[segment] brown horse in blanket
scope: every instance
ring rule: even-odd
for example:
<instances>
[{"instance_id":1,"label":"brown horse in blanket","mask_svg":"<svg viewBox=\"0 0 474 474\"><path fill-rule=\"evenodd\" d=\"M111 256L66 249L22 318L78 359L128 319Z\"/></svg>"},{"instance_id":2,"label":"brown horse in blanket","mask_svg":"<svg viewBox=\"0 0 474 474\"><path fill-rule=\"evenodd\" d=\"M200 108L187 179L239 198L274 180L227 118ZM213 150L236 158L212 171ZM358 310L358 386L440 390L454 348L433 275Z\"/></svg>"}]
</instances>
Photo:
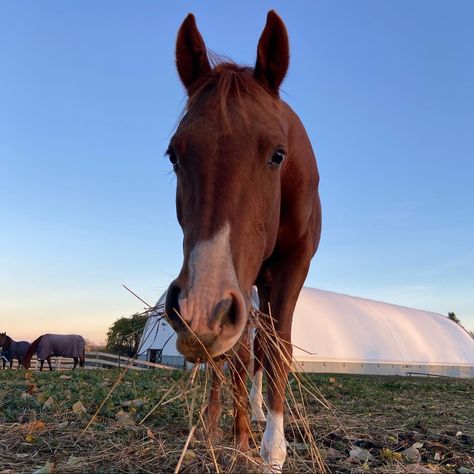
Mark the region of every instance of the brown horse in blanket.
<instances>
[{"instance_id":1,"label":"brown horse in blanket","mask_svg":"<svg viewBox=\"0 0 474 474\"><path fill-rule=\"evenodd\" d=\"M45 359L51 372L53 370L51 362L51 357L60 357L73 358L74 362L73 371L79 362L80 367L84 367L85 361L85 353L86 341L82 336L73 334L68 335L52 334L44 334L33 341L24 358L23 363L25 368L29 369L33 355L36 353L40 364L40 372L43 368Z\"/></svg>"},{"instance_id":2,"label":"brown horse in blanket","mask_svg":"<svg viewBox=\"0 0 474 474\"><path fill-rule=\"evenodd\" d=\"M188 15L177 34L176 61L179 76L188 93L187 109L166 151L177 177L176 207L178 220L184 233L184 260L180 274L169 286L165 311L178 336L178 349L190 361L214 359L234 348L235 356L232 366L235 401L234 433L239 450L249 450L250 421L247 408L246 373L250 357L248 322L252 285L258 288L261 310L267 313L270 306L280 340L276 345L271 344L263 362L268 380L267 422L261 445L261 455L269 471L281 471L286 455L283 420L284 394L292 355L291 334L293 311L312 258L318 246L321 228L321 208L318 192L319 174L310 141L297 115L278 95L289 64L289 47L286 28L278 15L271 10L257 47L257 59L254 69L227 62L211 65L193 15ZM257 334L256 357L252 402L257 420L263 416L261 404L262 356ZM219 378L215 372L207 414L208 430L216 432L220 411Z\"/></svg>"}]
</instances>

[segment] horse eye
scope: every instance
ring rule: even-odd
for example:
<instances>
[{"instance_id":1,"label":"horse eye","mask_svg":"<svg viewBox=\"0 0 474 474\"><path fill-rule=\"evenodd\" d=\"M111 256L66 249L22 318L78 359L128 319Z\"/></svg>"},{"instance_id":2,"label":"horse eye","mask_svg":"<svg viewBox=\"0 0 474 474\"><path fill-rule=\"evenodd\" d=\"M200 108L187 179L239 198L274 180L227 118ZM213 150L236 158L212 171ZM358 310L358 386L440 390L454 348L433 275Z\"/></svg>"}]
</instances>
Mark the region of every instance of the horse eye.
<instances>
[{"instance_id":1,"label":"horse eye","mask_svg":"<svg viewBox=\"0 0 474 474\"><path fill-rule=\"evenodd\" d=\"M269 162L269 164L274 165L280 165L284 160L286 156L286 152L283 150L278 150L273 153L271 158Z\"/></svg>"},{"instance_id":2,"label":"horse eye","mask_svg":"<svg viewBox=\"0 0 474 474\"><path fill-rule=\"evenodd\" d=\"M176 154L173 149L169 148L166 153L168 156L169 160L173 166L176 166L178 162L178 160Z\"/></svg>"}]
</instances>

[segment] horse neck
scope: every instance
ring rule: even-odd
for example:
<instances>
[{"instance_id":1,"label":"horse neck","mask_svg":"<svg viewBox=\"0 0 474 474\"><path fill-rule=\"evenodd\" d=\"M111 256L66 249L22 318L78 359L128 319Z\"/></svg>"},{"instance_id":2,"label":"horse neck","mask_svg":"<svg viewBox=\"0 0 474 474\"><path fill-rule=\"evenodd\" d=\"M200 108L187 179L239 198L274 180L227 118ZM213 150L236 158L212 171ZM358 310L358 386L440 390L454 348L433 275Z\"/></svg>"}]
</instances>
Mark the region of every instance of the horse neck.
<instances>
[{"instance_id":1,"label":"horse neck","mask_svg":"<svg viewBox=\"0 0 474 474\"><path fill-rule=\"evenodd\" d=\"M25 361L29 362L31 359L37 348L43 337L42 335L32 342L27 351L24 357L24 361Z\"/></svg>"}]
</instances>

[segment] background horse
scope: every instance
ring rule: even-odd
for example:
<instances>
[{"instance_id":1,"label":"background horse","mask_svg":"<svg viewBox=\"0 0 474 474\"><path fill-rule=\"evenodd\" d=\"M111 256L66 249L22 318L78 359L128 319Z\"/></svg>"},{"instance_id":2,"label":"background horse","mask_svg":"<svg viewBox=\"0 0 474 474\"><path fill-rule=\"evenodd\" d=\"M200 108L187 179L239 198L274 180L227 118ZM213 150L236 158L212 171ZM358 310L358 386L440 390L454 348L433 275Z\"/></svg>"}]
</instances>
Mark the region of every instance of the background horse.
<instances>
[{"instance_id":1,"label":"background horse","mask_svg":"<svg viewBox=\"0 0 474 474\"><path fill-rule=\"evenodd\" d=\"M60 357L73 358L74 362L73 371L79 362L80 367L84 367L85 359L85 351L86 341L81 335L68 335L46 334L39 337L32 343L27 352L24 359L24 365L26 369L30 369L31 359L36 352L40 365L40 371L43 370L44 361L47 360L50 371L52 371L51 357Z\"/></svg>"},{"instance_id":2,"label":"background horse","mask_svg":"<svg viewBox=\"0 0 474 474\"><path fill-rule=\"evenodd\" d=\"M12 369L14 359L18 359L18 369L20 368L21 362L30 346L30 343L26 341L15 341L5 333L0 333L0 346L3 363L3 368L5 368L6 360L8 360L10 364L10 369Z\"/></svg>"},{"instance_id":3,"label":"background horse","mask_svg":"<svg viewBox=\"0 0 474 474\"><path fill-rule=\"evenodd\" d=\"M184 233L182 269L167 291L166 314L178 335L177 347L188 361L212 361L231 350L235 355L231 365L235 399L234 436L240 451L249 450L250 421L247 407L246 374L250 358L248 324L252 285L258 288L261 311L267 313L270 305L277 335L273 339L264 356L261 341L263 334L257 335L255 347L256 355L252 406L261 410L253 416L261 420L264 415L261 405L262 364L267 375L267 420L260 451L267 468L272 471L281 471L286 455L283 418L285 388L292 358L291 331L293 312L311 260L318 246L321 228L321 209L318 191L319 177L314 154L307 134L297 115L278 95L289 64L289 46L286 28L277 14L271 10L257 48L257 60L254 68L242 67L230 62L211 64L193 15L188 15L177 34L176 61L178 73L188 95L186 111L170 142L167 154L177 177L176 206L178 220ZM220 392L221 378L215 369L207 413L208 432L216 433L220 410Z\"/></svg>"}]
</instances>

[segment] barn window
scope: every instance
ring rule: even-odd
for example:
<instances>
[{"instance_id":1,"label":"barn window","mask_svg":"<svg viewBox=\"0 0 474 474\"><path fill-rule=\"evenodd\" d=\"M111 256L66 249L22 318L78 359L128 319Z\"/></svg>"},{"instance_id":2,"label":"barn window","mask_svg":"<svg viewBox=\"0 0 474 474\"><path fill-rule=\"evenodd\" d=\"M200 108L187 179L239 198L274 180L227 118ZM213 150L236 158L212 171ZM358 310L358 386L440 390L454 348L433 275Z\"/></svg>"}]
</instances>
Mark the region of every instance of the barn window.
<instances>
[{"instance_id":1,"label":"barn window","mask_svg":"<svg viewBox=\"0 0 474 474\"><path fill-rule=\"evenodd\" d=\"M152 349L150 350L149 351L149 362L156 363L161 363L162 361L162 349Z\"/></svg>"}]
</instances>

